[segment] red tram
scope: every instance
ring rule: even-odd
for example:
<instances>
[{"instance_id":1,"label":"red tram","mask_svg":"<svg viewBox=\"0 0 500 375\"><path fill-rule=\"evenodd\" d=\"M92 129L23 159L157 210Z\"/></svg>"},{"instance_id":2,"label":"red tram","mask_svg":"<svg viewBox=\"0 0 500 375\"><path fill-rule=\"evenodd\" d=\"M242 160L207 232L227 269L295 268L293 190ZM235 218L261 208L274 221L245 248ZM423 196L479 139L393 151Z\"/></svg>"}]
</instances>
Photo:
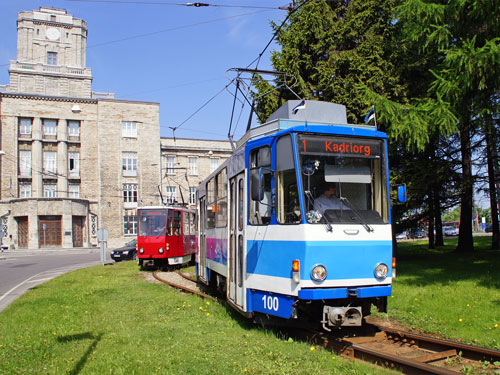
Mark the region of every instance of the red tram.
<instances>
[{"instance_id":1,"label":"red tram","mask_svg":"<svg viewBox=\"0 0 500 375\"><path fill-rule=\"evenodd\" d=\"M194 263L194 258L197 251L197 228L196 211L181 207L151 206L143 207L137 209L138 221L138 239L137 243L138 253L138 262L140 266L144 268L148 267L163 268L178 266L191 262Z\"/></svg>"}]
</instances>

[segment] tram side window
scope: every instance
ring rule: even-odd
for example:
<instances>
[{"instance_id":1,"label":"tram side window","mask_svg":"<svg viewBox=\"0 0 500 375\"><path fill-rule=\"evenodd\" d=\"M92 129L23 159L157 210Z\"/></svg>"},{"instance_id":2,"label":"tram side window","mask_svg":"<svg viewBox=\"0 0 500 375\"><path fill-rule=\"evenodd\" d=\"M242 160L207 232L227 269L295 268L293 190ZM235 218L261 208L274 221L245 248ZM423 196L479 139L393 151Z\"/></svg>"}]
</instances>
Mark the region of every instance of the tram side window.
<instances>
[{"instance_id":1,"label":"tram side window","mask_svg":"<svg viewBox=\"0 0 500 375\"><path fill-rule=\"evenodd\" d=\"M277 219L280 224L287 224L300 223L301 219L301 213L299 201L298 187L294 162L293 149L291 135L282 137L277 141L276 156L277 188Z\"/></svg>"},{"instance_id":2,"label":"tram side window","mask_svg":"<svg viewBox=\"0 0 500 375\"><path fill-rule=\"evenodd\" d=\"M215 228L215 212L216 208L215 189L215 178L213 178L208 181L207 186L207 194L206 205L207 203L206 212L206 218L207 222L206 224L206 228Z\"/></svg>"},{"instance_id":3,"label":"tram side window","mask_svg":"<svg viewBox=\"0 0 500 375\"><path fill-rule=\"evenodd\" d=\"M191 234L189 224L189 214L188 212L184 212L182 213L183 217L183 233L184 235L188 235Z\"/></svg>"},{"instance_id":4,"label":"tram side window","mask_svg":"<svg viewBox=\"0 0 500 375\"><path fill-rule=\"evenodd\" d=\"M217 185L217 189L216 194L217 198L216 213L216 227L226 227L227 225L227 172L225 168L216 176Z\"/></svg>"},{"instance_id":5,"label":"tram side window","mask_svg":"<svg viewBox=\"0 0 500 375\"><path fill-rule=\"evenodd\" d=\"M261 182L263 186L263 193L260 201L251 199L250 201L249 220L250 224L257 225L266 225L270 223L272 212L272 175L271 166L272 156L271 149L268 145L254 150L250 154L250 192L251 192L259 188L253 184L258 184L259 180L259 170L261 170Z\"/></svg>"},{"instance_id":6,"label":"tram side window","mask_svg":"<svg viewBox=\"0 0 500 375\"><path fill-rule=\"evenodd\" d=\"M174 211L173 230L175 236L179 236L182 234L181 231L181 211L176 211L178 210Z\"/></svg>"}]
</instances>

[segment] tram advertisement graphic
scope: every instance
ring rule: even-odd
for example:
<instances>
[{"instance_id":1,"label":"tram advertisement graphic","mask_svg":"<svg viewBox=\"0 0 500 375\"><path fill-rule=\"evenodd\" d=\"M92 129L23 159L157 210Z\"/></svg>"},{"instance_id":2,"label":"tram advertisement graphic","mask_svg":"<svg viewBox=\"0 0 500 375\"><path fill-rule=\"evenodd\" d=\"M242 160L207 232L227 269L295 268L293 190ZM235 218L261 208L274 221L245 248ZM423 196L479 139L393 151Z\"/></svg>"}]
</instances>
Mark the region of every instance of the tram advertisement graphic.
<instances>
[{"instance_id":1,"label":"tram advertisement graphic","mask_svg":"<svg viewBox=\"0 0 500 375\"><path fill-rule=\"evenodd\" d=\"M358 156L365 157L379 157L381 154L381 150L380 141L354 138L333 138L325 136L299 136L299 149L302 154L337 154Z\"/></svg>"}]
</instances>

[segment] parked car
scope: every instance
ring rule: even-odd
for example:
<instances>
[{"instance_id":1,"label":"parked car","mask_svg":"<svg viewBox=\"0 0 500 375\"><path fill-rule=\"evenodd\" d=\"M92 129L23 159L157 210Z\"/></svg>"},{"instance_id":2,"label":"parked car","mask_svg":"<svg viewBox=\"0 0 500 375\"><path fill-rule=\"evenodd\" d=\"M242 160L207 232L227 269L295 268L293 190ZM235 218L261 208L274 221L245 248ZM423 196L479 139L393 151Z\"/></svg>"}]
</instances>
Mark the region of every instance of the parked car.
<instances>
[{"instance_id":1,"label":"parked car","mask_svg":"<svg viewBox=\"0 0 500 375\"><path fill-rule=\"evenodd\" d=\"M127 243L122 247L115 249L111 251L111 258L116 262L124 260L137 260L137 239L135 239Z\"/></svg>"},{"instance_id":2,"label":"parked car","mask_svg":"<svg viewBox=\"0 0 500 375\"><path fill-rule=\"evenodd\" d=\"M405 231L402 232L397 234L396 235L396 240L399 240L408 239L408 233Z\"/></svg>"},{"instance_id":3,"label":"parked car","mask_svg":"<svg viewBox=\"0 0 500 375\"><path fill-rule=\"evenodd\" d=\"M492 224L490 223L491 224L487 224L485 230L486 233L488 233L492 232Z\"/></svg>"},{"instance_id":4,"label":"parked car","mask_svg":"<svg viewBox=\"0 0 500 375\"><path fill-rule=\"evenodd\" d=\"M443 227L443 234L446 236L457 236L459 235L459 231L457 228L448 226L444 226L446 227Z\"/></svg>"},{"instance_id":5,"label":"parked car","mask_svg":"<svg viewBox=\"0 0 500 375\"><path fill-rule=\"evenodd\" d=\"M424 238L426 237L426 235L424 231L419 230L415 232L413 237L417 239Z\"/></svg>"}]
</instances>

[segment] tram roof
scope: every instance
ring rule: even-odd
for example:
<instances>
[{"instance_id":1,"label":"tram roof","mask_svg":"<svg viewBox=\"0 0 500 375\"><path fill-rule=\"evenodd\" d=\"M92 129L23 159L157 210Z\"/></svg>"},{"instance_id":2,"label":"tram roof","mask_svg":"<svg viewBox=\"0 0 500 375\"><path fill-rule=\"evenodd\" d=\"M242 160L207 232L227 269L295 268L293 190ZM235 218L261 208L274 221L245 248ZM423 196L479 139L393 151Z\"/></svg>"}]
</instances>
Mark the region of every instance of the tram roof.
<instances>
[{"instance_id":1,"label":"tram roof","mask_svg":"<svg viewBox=\"0 0 500 375\"><path fill-rule=\"evenodd\" d=\"M307 123L310 126L318 125L350 127L363 129L377 131L376 127L372 125L368 125L348 124L346 109L344 105L329 102L305 100L305 108L297 111L293 109L302 101L296 100L289 100L271 115L263 125L248 130L242 138L237 143L237 149L252 139L270 135L297 126L303 126Z\"/></svg>"}]
</instances>

